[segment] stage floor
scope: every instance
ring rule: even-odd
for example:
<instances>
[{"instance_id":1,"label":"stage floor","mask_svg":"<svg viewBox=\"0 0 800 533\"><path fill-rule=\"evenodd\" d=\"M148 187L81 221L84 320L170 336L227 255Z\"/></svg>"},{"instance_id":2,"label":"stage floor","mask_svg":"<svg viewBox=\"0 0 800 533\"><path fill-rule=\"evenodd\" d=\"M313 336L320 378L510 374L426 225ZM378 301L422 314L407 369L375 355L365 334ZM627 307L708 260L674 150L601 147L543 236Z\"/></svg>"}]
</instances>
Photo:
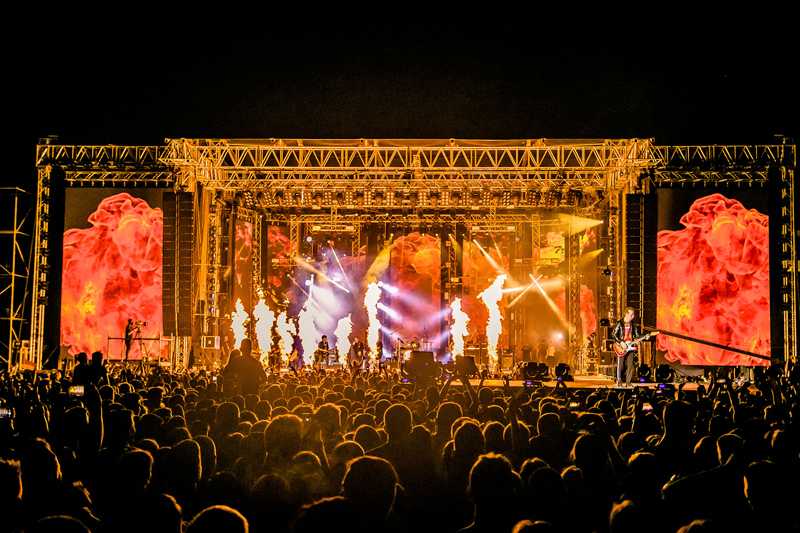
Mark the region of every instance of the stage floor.
<instances>
[{"instance_id":1,"label":"stage floor","mask_svg":"<svg viewBox=\"0 0 800 533\"><path fill-rule=\"evenodd\" d=\"M588 375L586 376L575 376L573 381L564 382L568 389L595 389L600 388L620 390L624 390L626 387L616 387L614 379L601 375ZM493 388L501 388L503 385L503 381L499 379L488 379L483 382L483 386ZM630 389L636 386L644 388L653 389L657 388L659 384L653 383L632 383ZM511 380L508 385L513 389L518 389L523 387L523 380ZM542 381L542 387L553 388L558 383L554 380ZM687 383L683 389L689 391L697 389L697 383ZM470 382L474 387L480 383L480 379L471 379ZM461 386L461 382L453 381L451 386ZM679 384L673 384L677 388Z\"/></svg>"}]
</instances>

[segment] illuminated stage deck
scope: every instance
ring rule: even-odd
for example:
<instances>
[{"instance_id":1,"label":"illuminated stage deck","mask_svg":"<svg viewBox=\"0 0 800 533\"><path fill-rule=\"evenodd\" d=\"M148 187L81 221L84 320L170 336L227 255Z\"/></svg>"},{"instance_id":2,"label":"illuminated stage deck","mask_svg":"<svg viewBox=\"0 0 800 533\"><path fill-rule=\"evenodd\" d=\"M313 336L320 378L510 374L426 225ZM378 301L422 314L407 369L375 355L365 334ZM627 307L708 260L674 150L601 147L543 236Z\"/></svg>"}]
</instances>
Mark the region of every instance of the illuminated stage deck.
<instances>
[{"instance_id":1,"label":"illuminated stage deck","mask_svg":"<svg viewBox=\"0 0 800 533\"><path fill-rule=\"evenodd\" d=\"M597 388L620 390L625 390L625 387L616 387L614 379L605 376L592 375L588 376L575 376L575 380L566 382L567 388L571 390L580 389L599 389ZM503 385L503 381L499 379L488 379L483 382L483 386L493 388L501 388ZM655 383L632 383L628 390L636 386L649 389L656 389L659 385ZM511 380L508 385L513 389L518 389L523 387L523 380ZM554 388L558 382L553 380L542 382L542 387L547 388ZM691 391L697 389L697 383L688 383L684 386L684 390ZM478 386L481 380L471 379L470 382L473 386ZM460 382L454 381L450 386L457 387L462 386ZM675 386L677 389L678 385L676 382Z\"/></svg>"}]
</instances>

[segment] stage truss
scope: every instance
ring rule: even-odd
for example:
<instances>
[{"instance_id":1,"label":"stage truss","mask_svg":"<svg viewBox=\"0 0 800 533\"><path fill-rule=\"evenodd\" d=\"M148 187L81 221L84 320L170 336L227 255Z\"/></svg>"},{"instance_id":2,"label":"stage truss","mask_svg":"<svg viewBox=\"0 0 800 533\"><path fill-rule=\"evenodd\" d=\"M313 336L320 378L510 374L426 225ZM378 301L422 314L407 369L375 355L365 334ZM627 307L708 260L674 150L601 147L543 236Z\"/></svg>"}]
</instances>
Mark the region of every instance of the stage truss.
<instances>
[{"instance_id":1,"label":"stage truss","mask_svg":"<svg viewBox=\"0 0 800 533\"><path fill-rule=\"evenodd\" d=\"M192 291L193 309L202 301L202 329L220 316L219 301L224 212L233 203L259 221L258 232L267 220L287 223L294 256L298 253L302 225L315 224L326 231L384 222L455 227L488 227L531 222L536 212L546 208L583 216L601 217L608 226L606 264L612 271L600 316L617 317L624 299L624 194L648 191L649 186L670 183L742 184L778 178L787 205L781 214L784 353L797 353L796 212L794 174L796 162L795 145L659 146L646 139L577 140L526 139L522 140L262 139L258 140L168 139L162 146L79 146L54 144L51 139L37 146L37 195L33 294L31 314L31 352L41 366L45 321L45 305L52 276L47 259L51 252L48 228L53 187L164 187L196 195L195 284ZM451 269L456 260L448 251L442 266ZM53 184L55 170L61 183Z\"/></svg>"}]
</instances>

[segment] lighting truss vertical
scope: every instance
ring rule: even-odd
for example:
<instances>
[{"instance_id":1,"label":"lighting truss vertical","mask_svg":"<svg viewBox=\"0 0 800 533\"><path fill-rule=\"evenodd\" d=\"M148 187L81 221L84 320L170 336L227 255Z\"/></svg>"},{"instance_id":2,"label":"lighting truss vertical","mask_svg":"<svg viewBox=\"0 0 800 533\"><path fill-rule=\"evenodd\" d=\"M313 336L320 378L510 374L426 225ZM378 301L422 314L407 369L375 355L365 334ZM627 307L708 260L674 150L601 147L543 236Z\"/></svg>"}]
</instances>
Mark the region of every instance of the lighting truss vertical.
<instances>
[{"instance_id":1,"label":"lighting truss vertical","mask_svg":"<svg viewBox=\"0 0 800 533\"><path fill-rule=\"evenodd\" d=\"M18 188L0 190L0 194L11 199L13 204L9 212L0 214L1 217L9 216L7 228L0 229L0 235L8 237L8 264L0 265L0 280L8 280L0 285L0 294L3 302L8 302L8 306L2 305L5 315L0 317L0 322L4 323L3 330L7 330L7 336L3 333L5 338L0 340L0 344L5 344L8 369L11 369L15 347L21 343L22 329L25 319L26 305L30 295L27 291L27 284L30 272L30 233L25 230L32 210L26 208L23 198L28 196L27 192ZM7 241L3 238L4 249Z\"/></svg>"},{"instance_id":2,"label":"lighting truss vertical","mask_svg":"<svg viewBox=\"0 0 800 533\"><path fill-rule=\"evenodd\" d=\"M567 255L567 278L566 285L567 289L566 300L568 329L567 334L568 342L568 346L580 345L582 341L580 335L582 331L581 325L580 308L580 289L581 285L578 273L578 267L580 252L580 235L573 231L572 221L575 218L571 216L567 231L566 253Z\"/></svg>"},{"instance_id":3,"label":"lighting truss vertical","mask_svg":"<svg viewBox=\"0 0 800 533\"><path fill-rule=\"evenodd\" d=\"M263 215L257 212L253 212L253 255L252 265L253 285L254 296L253 305L258 301L258 292L262 286L261 268L262 258L262 245L261 247Z\"/></svg>"},{"instance_id":4,"label":"lighting truss vertical","mask_svg":"<svg viewBox=\"0 0 800 533\"><path fill-rule=\"evenodd\" d=\"M787 145L781 145L781 160L782 164L778 170L779 174L779 191L782 203L780 212L781 220L780 239L781 267L780 271L781 305L781 311L783 326L783 340L784 356L787 363L792 356L796 357L800 350L797 332L798 310L798 286L797 273L799 265L797 252L798 238L796 222L797 213L795 172L796 164L796 154L793 146Z\"/></svg>"},{"instance_id":5,"label":"lighting truss vertical","mask_svg":"<svg viewBox=\"0 0 800 533\"><path fill-rule=\"evenodd\" d=\"M622 254L620 247L620 227L619 198L620 194L613 190L609 195L608 228L608 249L607 264L611 269L611 274L608 283L608 313L607 318L612 321L616 319L619 315L618 305L622 298L621 291L623 284L623 280L619 278L622 275L620 261Z\"/></svg>"},{"instance_id":6,"label":"lighting truss vertical","mask_svg":"<svg viewBox=\"0 0 800 533\"><path fill-rule=\"evenodd\" d=\"M289 221L289 229L290 251L290 259L293 261L299 254L301 247L300 238L301 240L301 222L297 218L293 217Z\"/></svg>"},{"instance_id":7,"label":"lighting truss vertical","mask_svg":"<svg viewBox=\"0 0 800 533\"><path fill-rule=\"evenodd\" d=\"M203 248L207 249L206 262L207 277L206 282L206 299L203 335L218 336L219 296L220 279L219 281L222 228L221 224L223 203L215 201L209 208L206 234L207 244ZM213 194L212 190L209 194Z\"/></svg>"},{"instance_id":8,"label":"lighting truss vertical","mask_svg":"<svg viewBox=\"0 0 800 533\"><path fill-rule=\"evenodd\" d=\"M50 252L48 231L52 192L51 187L52 165L38 167L37 174L36 220L32 252L34 257L30 333L30 344L29 361L35 369L41 369L43 351L45 308L47 303L49 276L49 266L48 257ZM20 360L22 364L27 363Z\"/></svg>"}]
</instances>

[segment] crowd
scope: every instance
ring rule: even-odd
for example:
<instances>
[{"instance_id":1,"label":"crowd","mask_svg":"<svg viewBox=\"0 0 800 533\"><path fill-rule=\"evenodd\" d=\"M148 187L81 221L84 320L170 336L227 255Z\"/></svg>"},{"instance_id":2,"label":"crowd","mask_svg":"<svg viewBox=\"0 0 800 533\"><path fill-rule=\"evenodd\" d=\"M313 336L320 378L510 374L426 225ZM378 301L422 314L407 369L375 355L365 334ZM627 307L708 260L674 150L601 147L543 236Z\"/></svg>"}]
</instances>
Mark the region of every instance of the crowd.
<instances>
[{"instance_id":1,"label":"crowd","mask_svg":"<svg viewBox=\"0 0 800 533\"><path fill-rule=\"evenodd\" d=\"M799 531L800 520L790 504L796 500L800 432L799 372L757 372L753 382L735 384L723 379L696 388L616 389L522 388L473 386L464 375L446 375L430 387L406 382L388 371L367 374L338 371L266 372L245 349L234 354L224 372L167 372L157 369L107 367L98 353L68 373L4 372L0 381L0 530L15 532L303 532L321 531L622 532Z\"/></svg>"}]
</instances>

